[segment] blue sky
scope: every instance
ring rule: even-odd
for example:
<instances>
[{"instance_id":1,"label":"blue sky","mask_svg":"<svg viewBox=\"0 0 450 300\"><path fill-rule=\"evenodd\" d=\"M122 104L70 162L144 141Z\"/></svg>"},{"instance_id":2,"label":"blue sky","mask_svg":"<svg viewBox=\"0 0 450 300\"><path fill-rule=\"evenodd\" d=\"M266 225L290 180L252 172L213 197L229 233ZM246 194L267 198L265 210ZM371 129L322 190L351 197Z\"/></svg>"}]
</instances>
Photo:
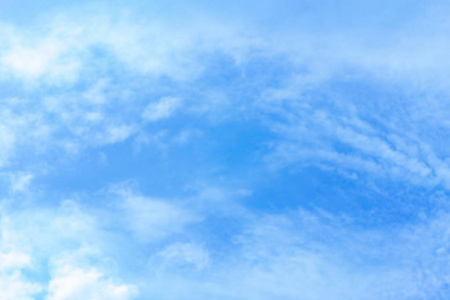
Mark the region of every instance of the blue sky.
<instances>
[{"instance_id":1,"label":"blue sky","mask_svg":"<svg viewBox=\"0 0 450 300\"><path fill-rule=\"evenodd\" d=\"M447 299L450 291L450 208L448 203L450 184L449 116L450 40L449 5L444 1L217 1L53 1L3 0L0 9L0 300L260 299Z\"/></svg>"}]
</instances>

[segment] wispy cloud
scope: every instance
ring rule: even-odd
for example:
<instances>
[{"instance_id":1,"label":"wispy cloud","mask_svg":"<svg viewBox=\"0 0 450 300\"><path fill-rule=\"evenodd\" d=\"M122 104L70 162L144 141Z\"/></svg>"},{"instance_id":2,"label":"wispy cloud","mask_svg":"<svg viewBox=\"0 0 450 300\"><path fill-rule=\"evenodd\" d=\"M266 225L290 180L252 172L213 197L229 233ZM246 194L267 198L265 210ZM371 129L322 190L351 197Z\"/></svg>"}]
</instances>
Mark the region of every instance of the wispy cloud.
<instances>
[{"instance_id":1,"label":"wispy cloud","mask_svg":"<svg viewBox=\"0 0 450 300\"><path fill-rule=\"evenodd\" d=\"M124 227L129 229L137 238L145 242L152 242L171 235L183 232L184 227L199 220L195 212L180 205L176 205L171 201L150 198L134 194L133 191L125 187L125 189L121 188L117 191L119 198L117 205L122 212L122 220Z\"/></svg>"},{"instance_id":2,"label":"wispy cloud","mask_svg":"<svg viewBox=\"0 0 450 300\"><path fill-rule=\"evenodd\" d=\"M87 298L114 299L120 300L133 299L137 296L138 292L137 287L124 284L118 284L97 269L89 265L85 268L74 265L73 258L63 257L52 260L52 277L48 285L48 294L46 299L57 300L80 298Z\"/></svg>"},{"instance_id":3,"label":"wispy cloud","mask_svg":"<svg viewBox=\"0 0 450 300\"><path fill-rule=\"evenodd\" d=\"M164 97L157 102L148 104L144 111L142 115L143 119L147 121L152 122L170 117L179 107L181 104L181 100L177 98L169 97Z\"/></svg>"},{"instance_id":4,"label":"wispy cloud","mask_svg":"<svg viewBox=\"0 0 450 300\"><path fill-rule=\"evenodd\" d=\"M448 6L441 3L423 4L412 1L365 3L354 1L341 2L281 1L230 1L211 5L198 0L188 5L182 1L74 4L69 12L48 0L54 10L47 11L35 3L37 17L24 21L11 17L0 23L0 181L3 192L0 196L0 299L150 299L261 299L444 299L448 290L448 190L450 186L448 100ZM315 189L297 173L322 172L313 179L323 185ZM376 215L381 207L396 220L383 223L385 215ZM334 190L342 190L346 203L340 205ZM350 185L370 200L360 198L348 191ZM406 217L400 206L412 207ZM368 216L382 221L361 222Z\"/></svg>"}]
</instances>

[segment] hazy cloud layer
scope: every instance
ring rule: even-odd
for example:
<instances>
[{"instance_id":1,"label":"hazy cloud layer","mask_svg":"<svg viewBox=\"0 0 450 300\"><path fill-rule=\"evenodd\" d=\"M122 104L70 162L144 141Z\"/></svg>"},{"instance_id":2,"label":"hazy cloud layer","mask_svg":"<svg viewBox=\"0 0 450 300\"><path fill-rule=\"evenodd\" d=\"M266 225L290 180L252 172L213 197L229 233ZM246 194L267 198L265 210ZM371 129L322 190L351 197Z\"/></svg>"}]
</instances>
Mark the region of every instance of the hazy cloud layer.
<instances>
[{"instance_id":1,"label":"hazy cloud layer","mask_svg":"<svg viewBox=\"0 0 450 300\"><path fill-rule=\"evenodd\" d=\"M323 1L231 1L214 3L171 1L137 2L22 2L4 1L0 4L0 280L0 298L5 300L136 299L427 299L444 299L448 293L449 208L447 203L450 184L448 101L449 44L448 5L440 1L379 1L375 3Z\"/></svg>"}]
</instances>

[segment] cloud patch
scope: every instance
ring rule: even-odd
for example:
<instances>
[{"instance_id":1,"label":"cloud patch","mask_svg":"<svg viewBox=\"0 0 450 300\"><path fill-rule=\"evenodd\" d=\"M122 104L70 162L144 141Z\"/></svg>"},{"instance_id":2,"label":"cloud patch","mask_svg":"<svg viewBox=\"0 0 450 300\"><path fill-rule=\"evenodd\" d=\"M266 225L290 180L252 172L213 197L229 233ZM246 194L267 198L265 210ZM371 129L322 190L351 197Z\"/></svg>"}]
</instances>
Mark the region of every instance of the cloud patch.
<instances>
[{"instance_id":1,"label":"cloud patch","mask_svg":"<svg viewBox=\"0 0 450 300\"><path fill-rule=\"evenodd\" d=\"M168 118L174 114L176 110L180 108L181 104L181 99L173 97L163 97L156 102L148 104L143 112L142 117L145 121L150 122L154 122L159 120Z\"/></svg>"}]
</instances>

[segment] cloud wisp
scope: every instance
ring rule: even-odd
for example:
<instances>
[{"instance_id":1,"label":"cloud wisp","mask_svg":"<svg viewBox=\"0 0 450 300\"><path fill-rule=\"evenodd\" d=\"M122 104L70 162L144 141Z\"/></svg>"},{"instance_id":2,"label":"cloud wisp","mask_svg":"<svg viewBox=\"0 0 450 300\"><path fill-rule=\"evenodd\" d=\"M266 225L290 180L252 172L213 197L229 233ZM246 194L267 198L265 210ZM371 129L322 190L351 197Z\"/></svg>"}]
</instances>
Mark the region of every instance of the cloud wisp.
<instances>
[{"instance_id":1,"label":"cloud wisp","mask_svg":"<svg viewBox=\"0 0 450 300\"><path fill-rule=\"evenodd\" d=\"M10 1L0 3L0 240L0 298L5 300L140 299L444 299L448 292L448 195L450 184L448 101L448 6L440 1L425 4L412 1L365 3L354 1L314 3L310 1L219 1L213 5L200 0L187 4L181 1L66 3L47 1L46 7L22 0L36 10L33 17Z\"/></svg>"}]
</instances>

